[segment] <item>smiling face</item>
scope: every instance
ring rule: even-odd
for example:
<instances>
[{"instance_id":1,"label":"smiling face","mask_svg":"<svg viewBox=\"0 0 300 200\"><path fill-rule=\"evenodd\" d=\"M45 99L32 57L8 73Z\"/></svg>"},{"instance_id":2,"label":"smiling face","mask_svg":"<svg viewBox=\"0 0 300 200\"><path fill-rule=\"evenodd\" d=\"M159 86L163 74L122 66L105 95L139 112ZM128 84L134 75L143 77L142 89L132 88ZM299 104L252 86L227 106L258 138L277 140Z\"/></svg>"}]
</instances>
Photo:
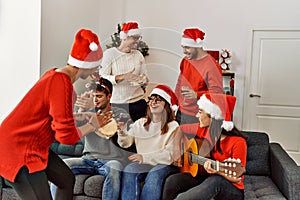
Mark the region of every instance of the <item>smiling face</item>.
<instances>
[{"instance_id":1,"label":"smiling face","mask_svg":"<svg viewBox=\"0 0 300 200\"><path fill-rule=\"evenodd\" d=\"M139 43L142 37L140 36L142 35L134 35L132 36L128 36L125 40L127 48L128 47L131 49L137 49Z\"/></svg>"},{"instance_id":2,"label":"smiling face","mask_svg":"<svg viewBox=\"0 0 300 200\"><path fill-rule=\"evenodd\" d=\"M192 60L197 58L198 54L198 49L194 47L184 46L182 46L183 52L186 56L188 60Z\"/></svg>"},{"instance_id":3,"label":"smiling face","mask_svg":"<svg viewBox=\"0 0 300 200\"><path fill-rule=\"evenodd\" d=\"M199 108L199 110L196 116L199 120L201 129L202 128L209 127L211 123L211 116L202 109Z\"/></svg>"},{"instance_id":4,"label":"smiling face","mask_svg":"<svg viewBox=\"0 0 300 200\"><path fill-rule=\"evenodd\" d=\"M93 92L93 97L94 105L101 110L105 109L109 104L110 106L110 100L111 94L106 95L104 91L97 91Z\"/></svg>"},{"instance_id":5,"label":"smiling face","mask_svg":"<svg viewBox=\"0 0 300 200\"><path fill-rule=\"evenodd\" d=\"M163 111L166 103L164 99L158 95L152 95L148 98L149 100L149 104L150 110L152 114L161 114Z\"/></svg>"}]
</instances>

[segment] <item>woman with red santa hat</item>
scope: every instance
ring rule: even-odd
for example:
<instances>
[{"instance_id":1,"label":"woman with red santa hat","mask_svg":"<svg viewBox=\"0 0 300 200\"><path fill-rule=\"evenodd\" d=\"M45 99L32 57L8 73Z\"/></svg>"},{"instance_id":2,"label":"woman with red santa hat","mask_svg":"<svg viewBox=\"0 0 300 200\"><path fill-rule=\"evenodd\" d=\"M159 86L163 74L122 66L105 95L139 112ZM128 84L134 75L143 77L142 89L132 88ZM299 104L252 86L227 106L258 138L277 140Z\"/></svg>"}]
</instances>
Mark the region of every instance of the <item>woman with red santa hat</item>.
<instances>
[{"instance_id":1,"label":"woman with red santa hat","mask_svg":"<svg viewBox=\"0 0 300 200\"><path fill-rule=\"evenodd\" d=\"M96 34L89 30L81 29L76 34L74 43L69 56L67 65L61 68L55 68L51 69L44 74L23 98L15 108L3 121L0 128L0 175L8 181L22 200L52 200L48 180L59 186L56 195L56 199L69 200L73 199L73 187L75 182L75 178L73 174L66 164L53 152L49 148L54 139L63 144L75 144L81 137L94 131L99 125L96 114L90 113L85 116L90 122L80 127L76 127L73 114L73 107L76 97L72 84L79 78L85 79L97 70L100 64L103 53Z\"/></svg>"},{"instance_id":2,"label":"woman with red santa hat","mask_svg":"<svg viewBox=\"0 0 300 200\"><path fill-rule=\"evenodd\" d=\"M146 117L140 119L133 123L128 131L124 128L124 133L119 133L118 142L122 147L127 147L134 143L136 144L137 153L130 156L128 158L132 163L128 164L124 169L122 180L121 199L124 200L134 199L147 200L160 200L164 181L166 176L170 174L179 171L177 167L170 165L175 161L176 161L180 153L179 143L181 135L180 129L178 124L175 120L174 112L177 108L177 99L173 91L168 86L162 85L157 85L150 94ZM141 187L141 183L144 182L142 189Z\"/></svg>"},{"instance_id":3,"label":"woman with red santa hat","mask_svg":"<svg viewBox=\"0 0 300 200\"><path fill-rule=\"evenodd\" d=\"M210 159L204 159L203 164L202 164L207 174L197 174L194 176L187 172L174 174L167 178L164 187L163 196L163 200L167 200L171 199L182 200L188 199L192 200L217 199L231 199L240 200L244 199L244 178L242 174L245 173L247 149L246 141L247 137L235 127L231 119L236 99L235 97L229 95L219 94L211 94L203 94L197 102L199 108L197 116L199 120L200 127L209 127L209 134L206 138L213 145L210 154ZM232 173L221 170L223 165L216 164L219 162L225 162L237 166Z\"/></svg>"}]
</instances>

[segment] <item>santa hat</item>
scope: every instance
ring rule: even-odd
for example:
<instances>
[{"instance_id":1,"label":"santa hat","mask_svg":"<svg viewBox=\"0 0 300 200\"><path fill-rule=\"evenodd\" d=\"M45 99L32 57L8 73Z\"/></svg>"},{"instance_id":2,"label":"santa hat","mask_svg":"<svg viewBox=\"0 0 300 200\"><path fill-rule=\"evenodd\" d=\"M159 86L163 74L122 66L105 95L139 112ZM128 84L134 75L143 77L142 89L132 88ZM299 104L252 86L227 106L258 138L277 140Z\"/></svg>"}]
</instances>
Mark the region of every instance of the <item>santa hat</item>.
<instances>
[{"instance_id":1,"label":"santa hat","mask_svg":"<svg viewBox=\"0 0 300 200\"><path fill-rule=\"evenodd\" d=\"M68 64L80 68L88 69L96 67L100 65L101 63L101 59L103 56L103 52L99 42L98 39L97 35L92 32L92 31L84 29L80 29L77 33L75 37L75 40L68 59Z\"/></svg>"},{"instance_id":2,"label":"santa hat","mask_svg":"<svg viewBox=\"0 0 300 200\"><path fill-rule=\"evenodd\" d=\"M137 35L141 35L141 31L138 27L138 23L136 22L130 22L123 24L122 27L120 34L120 39L124 39L128 37L129 36Z\"/></svg>"},{"instance_id":3,"label":"santa hat","mask_svg":"<svg viewBox=\"0 0 300 200\"><path fill-rule=\"evenodd\" d=\"M205 34L205 33L200 30L197 28L187 28L189 29L185 29L182 36L181 44L182 46L195 47L203 47L203 42Z\"/></svg>"},{"instance_id":4,"label":"santa hat","mask_svg":"<svg viewBox=\"0 0 300 200\"><path fill-rule=\"evenodd\" d=\"M171 109L175 111L177 111L178 107L178 100L175 94L172 89L165 85L157 85L152 91L150 94L150 96L153 95L158 95L165 99L170 105Z\"/></svg>"},{"instance_id":5,"label":"santa hat","mask_svg":"<svg viewBox=\"0 0 300 200\"><path fill-rule=\"evenodd\" d=\"M223 119L223 123L221 127L228 131L232 130L234 126L233 122L232 122L231 118L234 108L236 100L234 96L222 94L211 93L209 94L203 94L200 98L197 103L200 109L203 109L206 113L210 114L212 118L219 120Z\"/></svg>"}]
</instances>

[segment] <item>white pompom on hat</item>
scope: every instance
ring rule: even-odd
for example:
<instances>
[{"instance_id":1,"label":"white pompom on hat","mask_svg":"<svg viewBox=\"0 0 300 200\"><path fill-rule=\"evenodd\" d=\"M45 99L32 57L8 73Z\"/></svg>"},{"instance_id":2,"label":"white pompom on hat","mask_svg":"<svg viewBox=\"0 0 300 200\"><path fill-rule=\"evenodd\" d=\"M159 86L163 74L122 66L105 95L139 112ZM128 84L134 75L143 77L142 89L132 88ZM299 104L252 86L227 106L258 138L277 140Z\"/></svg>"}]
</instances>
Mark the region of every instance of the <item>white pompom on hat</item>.
<instances>
[{"instance_id":1,"label":"white pompom on hat","mask_svg":"<svg viewBox=\"0 0 300 200\"><path fill-rule=\"evenodd\" d=\"M205 34L204 32L197 28L188 28L184 30L183 33L181 41L181 45L183 46L194 47L203 47L203 42Z\"/></svg>"},{"instance_id":2,"label":"white pompom on hat","mask_svg":"<svg viewBox=\"0 0 300 200\"><path fill-rule=\"evenodd\" d=\"M138 23L136 22L128 22L124 24L123 23L122 28L120 34L120 39L124 39L128 37L129 36L137 35L141 35L141 31L138 26Z\"/></svg>"},{"instance_id":3,"label":"white pompom on hat","mask_svg":"<svg viewBox=\"0 0 300 200\"><path fill-rule=\"evenodd\" d=\"M234 125L231 118L234 108L236 101L236 97L229 95L213 93L206 93L208 94L203 94L200 98L197 103L200 109L202 109L207 113L211 115L211 117L218 120L223 119L223 122L221 127L225 129L227 131L229 131L233 129Z\"/></svg>"},{"instance_id":4,"label":"white pompom on hat","mask_svg":"<svg viewBox=\"0 0 300 200\"><path fill-rule=\"evenodd\" d=\"M171 109L175 111L176 112L178 108L178 100L175 94L171 88L165 85L160 84L155 87L150 94L150 96L153 95L158 95L166 100L170 105Z\"/></svg>"},{"instance_id":5,"label":"white pompom on hat","mask_svg":"<svg viewBox=\"0 0 300 200\"><path fill-rule=\"evenodd\" d=\"M67 62L71 65L79 68L88 69L94 68L100 65L101 64L101 60L103 56L103 52L96 34L89 30L84 29L80 29L76 34L74 43L72 48Z\"/></svg>"}]
</instances>

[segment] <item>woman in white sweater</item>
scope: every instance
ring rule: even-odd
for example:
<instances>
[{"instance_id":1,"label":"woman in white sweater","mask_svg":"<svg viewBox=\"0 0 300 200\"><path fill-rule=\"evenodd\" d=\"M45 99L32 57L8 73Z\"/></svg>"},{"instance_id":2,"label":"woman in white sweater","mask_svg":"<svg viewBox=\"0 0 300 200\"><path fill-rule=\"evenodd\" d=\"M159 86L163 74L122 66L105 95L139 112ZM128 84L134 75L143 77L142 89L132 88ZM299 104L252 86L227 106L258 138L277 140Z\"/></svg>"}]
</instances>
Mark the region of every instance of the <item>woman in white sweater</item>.
<instances>
[{"instance_id":1,"label":"woman in white sweater","mask_svg":"<svg viewBox=\"0 0 300 200\"><path fill-rule=\"evenodd\" d=\"M171 164L176 161L180 153L179 149L181 145L179 145L181 134L179 126L175 119L174 110L177 104L177 99L173 91L168 87L164 85L157 85L150 94L146 117L138 120L130 126L130 128L127 132L126 129L119 131L118 144L123 147L128 147L135 143L137 151L137 153L130 156L127 158L133 162L125 167L122 180L121 198L125 200L131 199L150 200L157 200L161 199L163 184L166 177L170 174L178 171L178 168ZM145 183L141 189L141 183Z\"/></svg>"},{"instance_id":2,"label":"woman in white sweater","mask_svg":"<svg viewBox=\"0 0 300 200\"><path fill-rule=\"evenodd\" d=\"M113 47L106 50L103 54L103 58L101 64L102 68L99 70L99 74L104 78L108 79L113 85L113 91L111 99L111 103L113 107L117 107L125 109L130 115L132 120L135 121L146 115L147 104L144 98L145 94L144 88L147 86L148 82L147 71L145 61L145 59L142 54L137 48L141 38L141 31L138 26L138 22L128 22L123 24L120 34L121 44L117 47Z\"/></svg>"}]
</instances>

